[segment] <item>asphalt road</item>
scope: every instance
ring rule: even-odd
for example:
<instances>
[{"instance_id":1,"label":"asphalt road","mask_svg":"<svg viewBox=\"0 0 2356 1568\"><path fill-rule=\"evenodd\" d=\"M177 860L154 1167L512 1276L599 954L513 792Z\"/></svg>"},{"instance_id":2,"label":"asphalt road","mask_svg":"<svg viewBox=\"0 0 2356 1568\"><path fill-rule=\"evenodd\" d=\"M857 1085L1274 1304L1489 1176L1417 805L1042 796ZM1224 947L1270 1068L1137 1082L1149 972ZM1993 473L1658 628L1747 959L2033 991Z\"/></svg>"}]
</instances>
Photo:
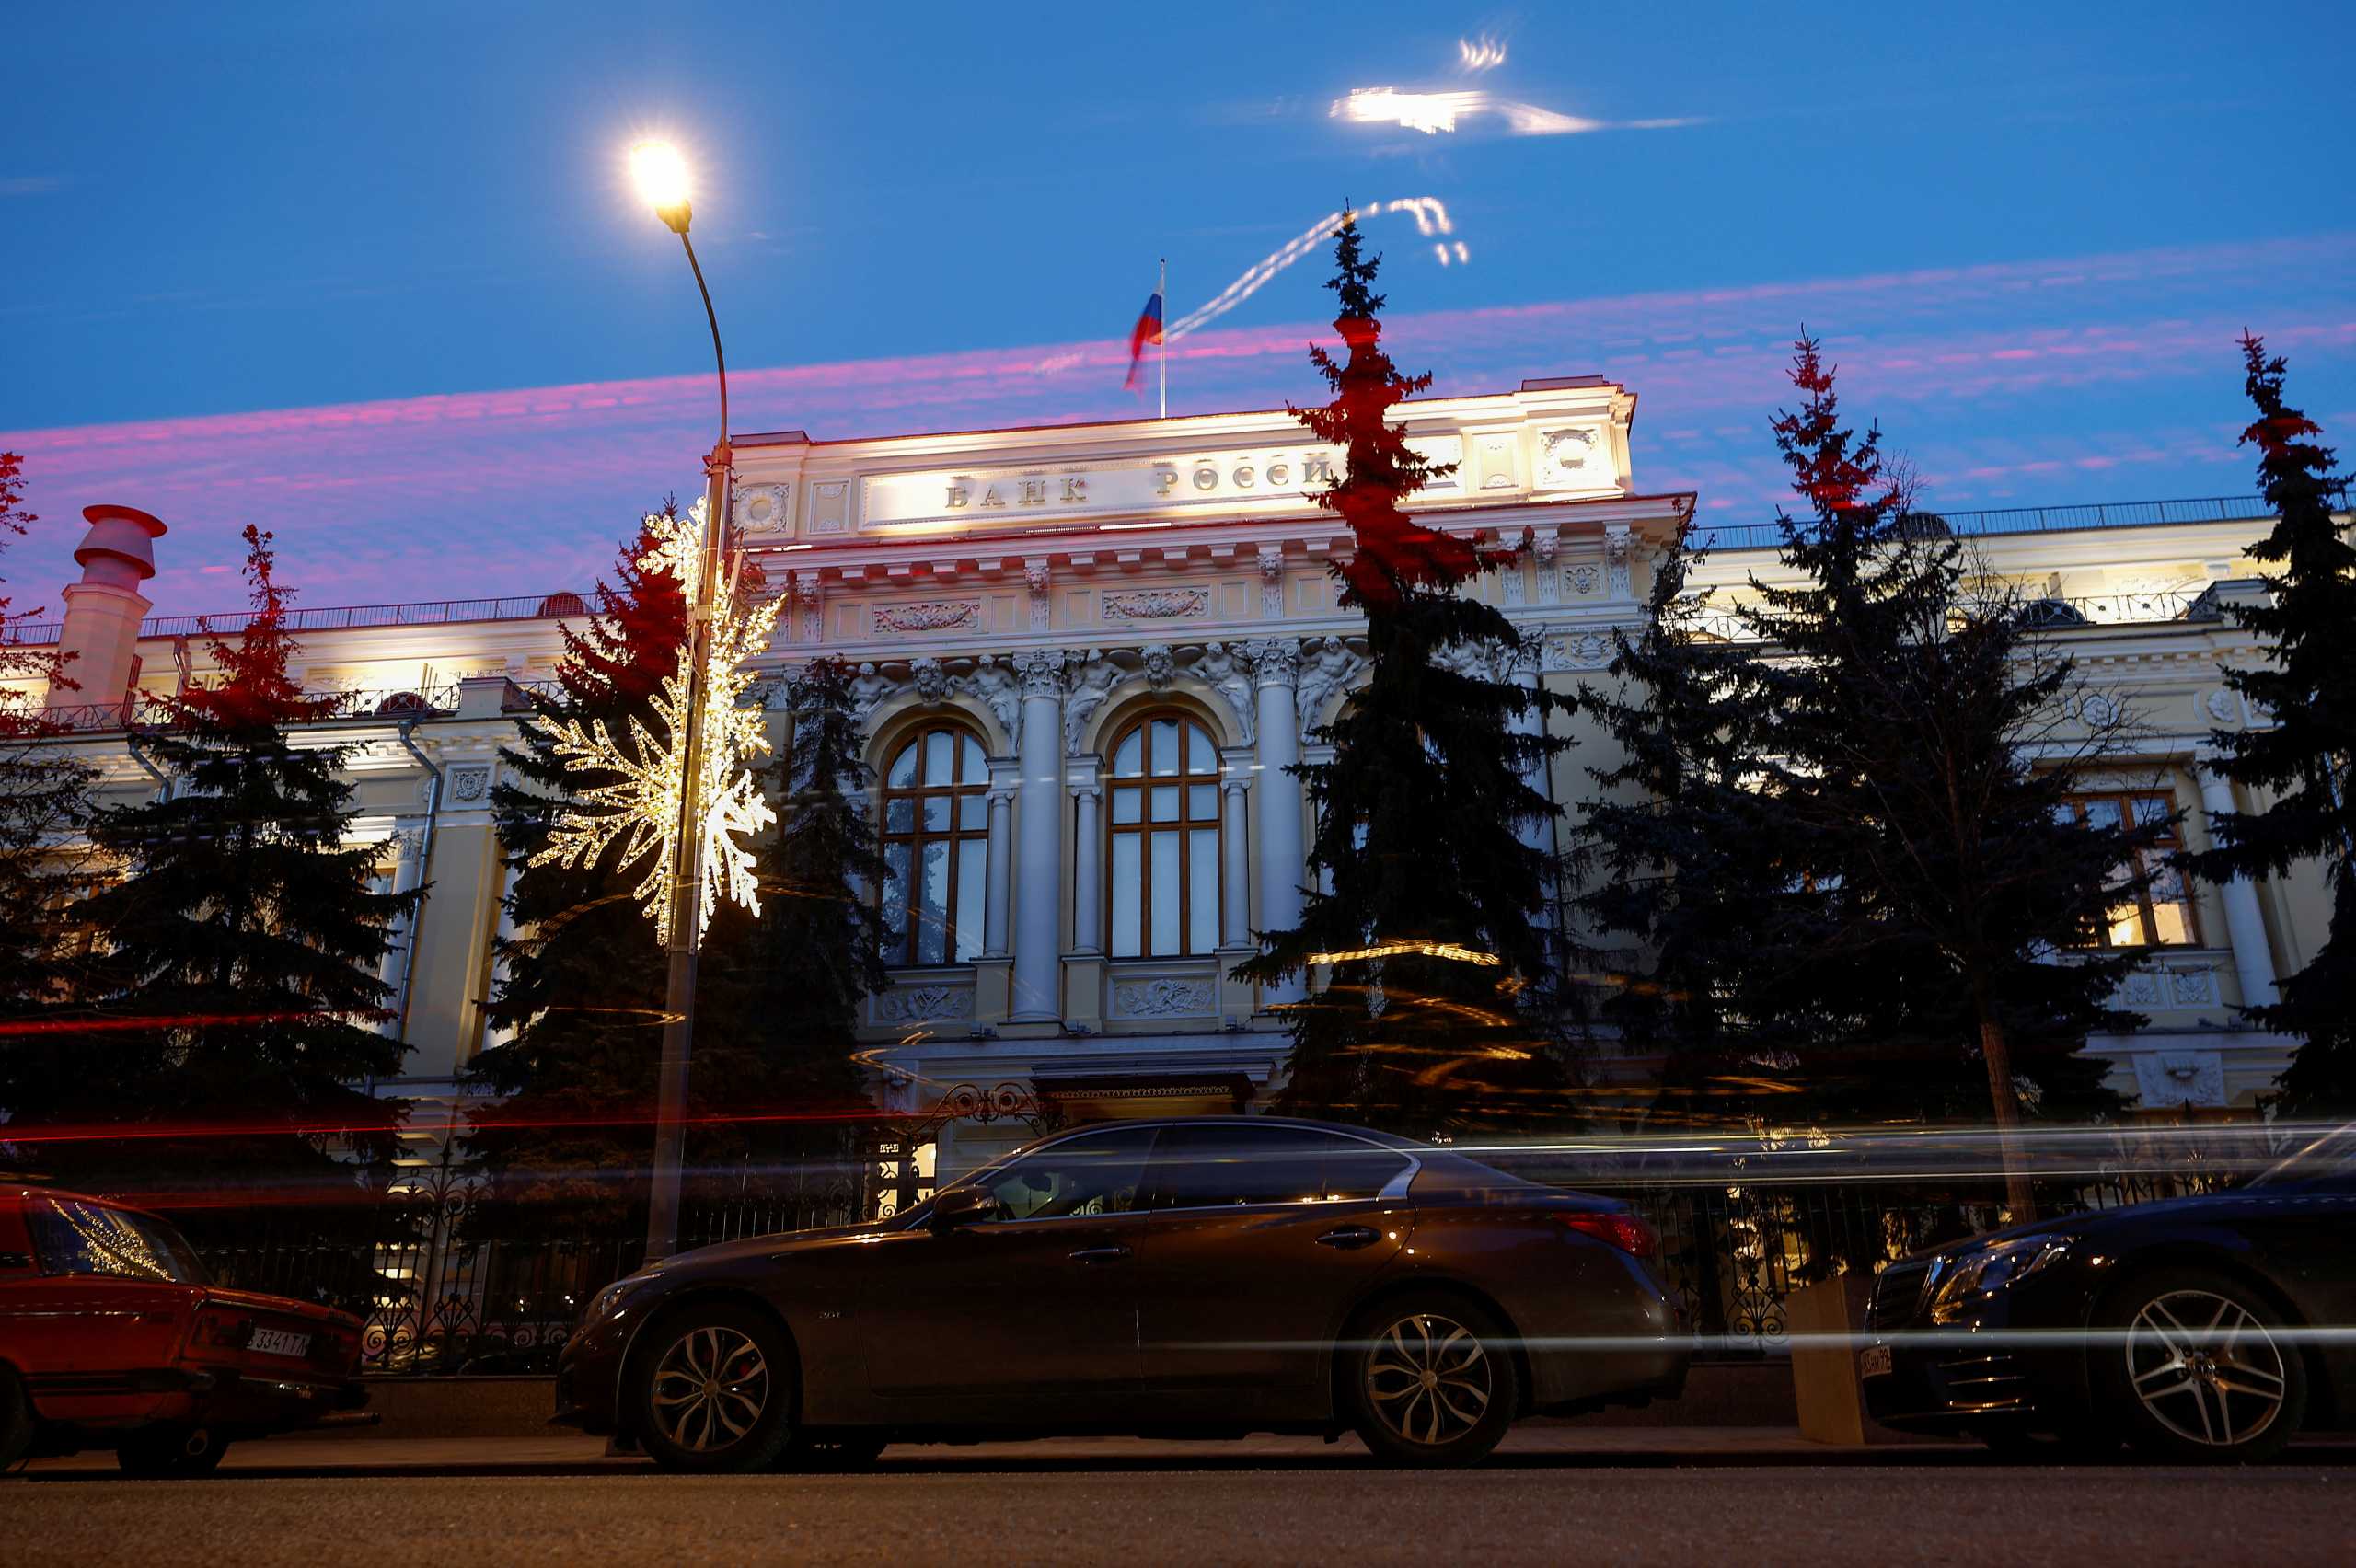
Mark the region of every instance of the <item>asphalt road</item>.
<instances>
[{"instance_id":1,"label":"asphalt road","mask_svg":"<svg viewBox=\"0 0 2356 1568\"><path fill-rule=\"evenodd\" d=\"M1928 1562L2200 1564L2345 1563L2356 1559L2356 1467L2337 1459L2230 1470L1869 1461L1824 1466L1663 1460L1639 1469L1600 1457L1530 1454L1458 1473L1401 1473L1339 1453L1317 1465L1211 1459L1176 1469L890 1458L871 1474L730 1479L659 1477L636 1469L529 1475L227 1475L205 1481L132 1482L92 1472L0 1482L0 1556L17 1568L49 1564L401 1564L802 1562L1160 1564L1238 1562L1801 1564Z\"/></svg>"}]
</instances>

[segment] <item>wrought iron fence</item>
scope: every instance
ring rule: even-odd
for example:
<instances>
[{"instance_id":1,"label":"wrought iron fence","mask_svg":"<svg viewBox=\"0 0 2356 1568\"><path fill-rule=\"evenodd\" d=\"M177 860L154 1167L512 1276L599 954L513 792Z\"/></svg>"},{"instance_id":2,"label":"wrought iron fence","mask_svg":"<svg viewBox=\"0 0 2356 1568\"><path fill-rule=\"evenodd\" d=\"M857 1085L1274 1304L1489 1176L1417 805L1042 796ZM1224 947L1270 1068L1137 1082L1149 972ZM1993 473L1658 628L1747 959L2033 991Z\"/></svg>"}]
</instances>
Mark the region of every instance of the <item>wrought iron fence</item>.
<instances>
[{"instance_id":1,"label":"wrought iron fence","mask_svg":"<svg viewBox=\"0 0 2356 1568\"><path fill-rule=\"evenodd\" d=\"M420 1376L548 1372L583 1309L603 1287L640 1267L646 1245L638 1221L585 1223L576 1216L551 1219L528 1204L499 1201L460 1167L432 1168L384 1195L364 1233L342 1241L284 1240L266 1235L238 1244L199 1248L210 1272L222 1284L332 1305L364 1319L362 1370L375 1375ZM852 1222L873 1202L874 1168L861 1160L815 1167L754 1196L687 1205L681 1215L681 1249L745 1238Z\"/></svg>"}]
</instances>

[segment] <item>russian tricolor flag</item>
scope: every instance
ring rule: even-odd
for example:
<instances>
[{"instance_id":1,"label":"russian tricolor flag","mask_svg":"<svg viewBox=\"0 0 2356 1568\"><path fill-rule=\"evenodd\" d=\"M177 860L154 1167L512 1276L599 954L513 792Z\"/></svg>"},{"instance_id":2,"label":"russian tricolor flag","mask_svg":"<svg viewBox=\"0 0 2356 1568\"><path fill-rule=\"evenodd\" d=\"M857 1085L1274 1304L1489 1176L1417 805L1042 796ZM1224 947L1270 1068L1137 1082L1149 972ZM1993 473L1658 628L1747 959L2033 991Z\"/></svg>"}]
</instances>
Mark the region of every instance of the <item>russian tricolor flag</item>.
<instances>
[{"instance_id":1,"label":"russian tricolor flag","mask_svg":"<svg viewBox=\"0 0 2356 1568\"><path fill-rule=\"evenodd\" d=\"M1130 365L1124 389L1134 389L1138 382L1143 349L1149 342L1160 346L1163 340L1163 296L1159 287L1149 296L1133 328L1129 339Z\"/></svg>"}]
</instances>

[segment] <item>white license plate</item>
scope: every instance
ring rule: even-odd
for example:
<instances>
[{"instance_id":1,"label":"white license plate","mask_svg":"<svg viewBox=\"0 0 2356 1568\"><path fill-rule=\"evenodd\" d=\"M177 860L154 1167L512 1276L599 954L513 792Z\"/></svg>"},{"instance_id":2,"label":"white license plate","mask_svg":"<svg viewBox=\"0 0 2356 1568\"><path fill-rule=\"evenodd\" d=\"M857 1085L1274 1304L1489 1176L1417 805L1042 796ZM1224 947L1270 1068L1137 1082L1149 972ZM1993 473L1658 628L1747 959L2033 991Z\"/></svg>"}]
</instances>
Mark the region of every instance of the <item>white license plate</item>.
<instances>
[{"instance_id":1,"label":"white license plate","mask_svg":"<svg viewBox=\"0 0 2356 1568\"><path fill-rule=\"evenodd\" d=\"M248 1348L256 1353L294 1357L306 1355L312 1335L266 1328L257 1328L252 1332Z\"/></svg>"},{"instance_id":2,"label":"white license plate","mask_svg":"<svg viewBox=\"0 0 2356 1568\"><path fill-rule=\"evenodd\" d=\"M1892 1349L1887 1345L1870 1345L1859 1352L1859 1376L1867 1378L1890 1374L1892 1370Z\"/></svg>"}]
</instances>

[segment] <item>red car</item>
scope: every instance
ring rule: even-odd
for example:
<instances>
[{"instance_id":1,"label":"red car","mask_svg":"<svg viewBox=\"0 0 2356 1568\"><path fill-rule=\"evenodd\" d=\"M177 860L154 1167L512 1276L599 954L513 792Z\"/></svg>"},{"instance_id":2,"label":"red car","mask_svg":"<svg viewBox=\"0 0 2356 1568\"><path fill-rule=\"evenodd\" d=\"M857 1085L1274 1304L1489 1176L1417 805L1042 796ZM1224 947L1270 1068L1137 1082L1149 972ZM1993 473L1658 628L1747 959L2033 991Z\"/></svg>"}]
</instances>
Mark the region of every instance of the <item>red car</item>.
<instances>
[{"instance_id":1,"label":"red car","mask_svg":"<svg viewBox=\"0 0 2356 1568\"><path fill-rule=\"evenodd\" d=\"M364 1404L367 1393L356 1378L363 1323L332 1309L211 1285L200 1260L174 1227L155 1216L98 1198L39 1188L0 1188L0 1469L29 1454L43 1457L110 1445L126 1472L140 1476L193 1475L213 1470L231 1441L306 1427Z\"/></svg>"}]
</instances>

